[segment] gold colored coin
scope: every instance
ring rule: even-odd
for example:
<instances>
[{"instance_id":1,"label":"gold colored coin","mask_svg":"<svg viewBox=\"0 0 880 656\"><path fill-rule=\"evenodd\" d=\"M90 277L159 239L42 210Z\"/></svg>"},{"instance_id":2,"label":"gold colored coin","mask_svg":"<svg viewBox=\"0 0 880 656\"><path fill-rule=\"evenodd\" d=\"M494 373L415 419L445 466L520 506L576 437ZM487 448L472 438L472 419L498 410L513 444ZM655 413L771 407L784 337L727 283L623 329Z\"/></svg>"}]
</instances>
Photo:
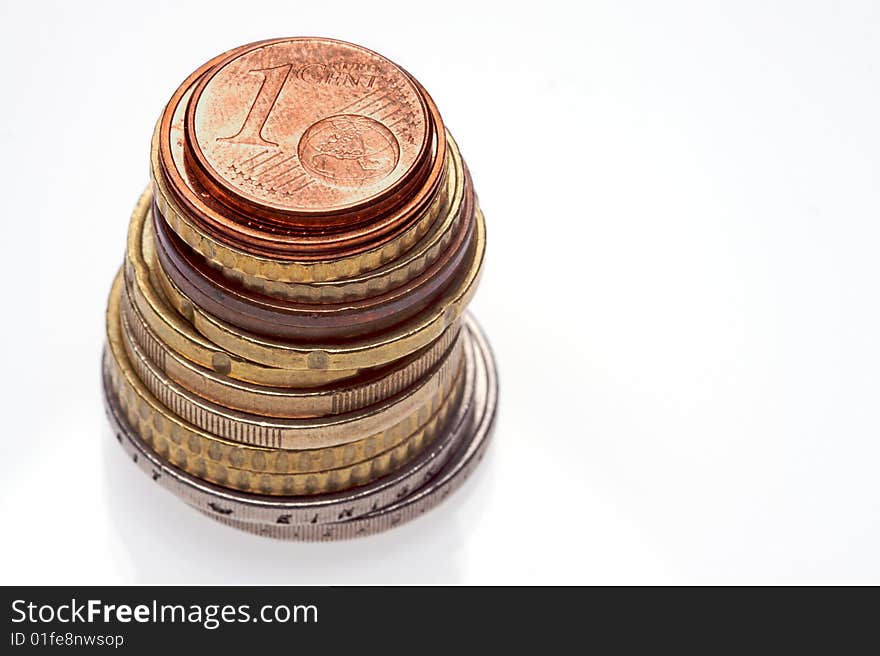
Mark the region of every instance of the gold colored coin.
<instances>
[{"instance_id":1,"label":"gold colored coin","mask_svg":"<svg viewBox=\"0 0 880 656\"><path fill-rule=\"evenodd\" d=\"M162 404L183 420L212 434L238 443L284 449L311 449L350 444L354 436L394 432L402 417L406 418L418 412L421 408L434 406L447 395L459 371L462 353L461 342L456 342L438 366L404 392L381 403L353 412L318 418L270 418L239 412L206 400L178 385L164 374L138 347L127 331L128 324L122 316L123 342L129 361L145 386Z\"/></svg>"},{"instance_id":2,"label":"gold colored coin","mask_svg":"<svg viewBox=\"0 0 880 656\"><path fill-rule=\"evenodd\" d=\"M155 271L151 271L150 266L156 266L151 222L147 220L150 210L151 195L148 189L140 198L133 212L129 228L125 269L125 281L127 293L154 335L187 360L231 378L259 385L290 388L323 386L355 376L358 370L318 371L296 371L250 361L227 351L206 339L183 317L192 313L191 306L184 304L178 306L179 311L170 306L155 281Z\"/></svg>"},{"instance_id":3,"label":"gold colored coin","mask_svg":"<svg viewBox=\"0 0 880 656\"><path fill-rule=\"evenodd\" d=\"M209 263L230 279L253 291L282 299L310 303L336 303L359 300L378 295L402 285L419 275L437 259L450 244L461 221L469 220L462 207L466 192L466 177L462 160L456 144L450 135L448 142L450 162L447 173L445 194L447 201L441 209L434 226L416 245L398 258L379 268L351 278L307 283L270 280L209 261Z\"/></svg>"},{"instance_id":4,"label":"gold colored coin","mask_svg":"<svg viewBox=\"0 0 880 656\"><path fill-rule=\"evenodd\" d=\"M239 330L209 314L197 306L178 289L159 266L154 271L167 298L177 310L191 318L193 326L211 342L246 360L293 370L346 371L381 366L411 354L435 340L450 326L459 320L476 290L485 253L486 234L483 213L477 208L475 212L475 237L466 268L448 291L428 309L413 319L370 340L357 340L343 344L303 345L275 340Z\"/></svg>"},{"instance_id":5,"label":"gold colored coin","mask_svg":"<svg viewBox=\"0 0 880 656\"><path fill-rule=\"evenodd\" d=\"M212 435L185 422L158 401L139 378L127 356L123 343L120 310L122 278L117 275L108 303L107 319L108 353L105 360L114 393L128 420L143 439L160 455L182 469L203 479L236 489L267 494L288 495L317 494L366 483L402 465L433 440L439 432L448 413L457 404L464 377L460 369L447 395L439 395L387 430L345 444L327 448L292 450L243 445Z\"/></svg>"},{"instance_id":6,"label":"gold colored coin","mask_svg":"<svg viewBox=\"0 0 880 656\"><path fill-rule=\"evenodd\" d=\"M188 361L154 335L124 290L122 297L123 336L132 341L164 375L182 387L204 399L245 413L270 417L298 418L342 414L381 402L393 396L424 376L442 359L459 335L460 325L456 324L447 329L439 339L404 361L366 377L360 376L335 387L300 389L284 388L255 385L233 379Z\"/></svg>"},{"instance_id":7,"label":"gold colored coin","mask_svg":"<svg viewBox=\"0 0 880 656\"><path fill-rule=\"evenodd\" d=\"M486 252L486 225L470 173L431 96L410 74L371 50L331 39L292 37L248 44L214 57L185 78L164 106L151 140L150 183L131 214L124 262L109 293L102 365L103 396L113 432L129 458L154 481L210 517L257 534L296 539L352 538L392 527L445 499L482 459L497 409L497 378L490 348L473 318L464 315L479 283Z\"/></svg>"}]
</instances>

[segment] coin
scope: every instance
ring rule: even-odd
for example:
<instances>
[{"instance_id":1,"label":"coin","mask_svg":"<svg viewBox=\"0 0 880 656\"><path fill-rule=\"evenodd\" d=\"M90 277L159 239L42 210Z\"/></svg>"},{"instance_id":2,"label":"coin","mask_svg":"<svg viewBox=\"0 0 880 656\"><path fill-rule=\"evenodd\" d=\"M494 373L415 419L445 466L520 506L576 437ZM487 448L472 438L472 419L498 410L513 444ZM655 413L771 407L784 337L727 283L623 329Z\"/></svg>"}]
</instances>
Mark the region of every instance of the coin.
<instances>
[{"instance_id":1,"label":"coin","mask_svg":"<svg viewBox=\"0 0 880 656\"><path fill-rule=\"evenodd\" d=\"M433 138L427 150L429 167L424 178L415 177L416 185L392 196L391 208L382 206L379 216L373 211L369 220L349 216L344 222L351 229L331 232L325 228L318 234L309 235L287 222L267 221L258 205L248 204L249 212L242 214L233 205L221 203L222 189L210 188L218 179L214 176L205 176L203 167L187 165L189 150L192 131L187 129L186 112L195 88L211 76L222 57L206 64L187 79L173 96L158 124L153 143L152 173L160 208L174 230L197 251L210 259L217 257L228 261L220 263L254 273L261 272L265 277L292 281L309 279L297 267L285 266L287 259L302 261L309 258L326 261L329 253L333 259L348 254L355 260L349 264L360 269L347 275L355 275L387 261L410 246L425 232L424 221L411 221L413 216L424 216L424 210L442 187L441 181L446 159L446 132L432 99L418 83L409 78L425 105L433 128ZM382 246L384 258L370 265L370 258L358 259L357 255L364 251L375 251ZM245 53L252 47L245 47L228 56ZM324 266L324 275L331 276L332 267ZM252 46L255 51L262 51L266 43Z\"/></svg>"},{"instance_id":2,"label":"coin","mask_svg":"<svg viewBox=\"0 0 880 656\"><path fill-rule=\"evenodd\" d=\"M417 382L395 396L360 410L309 419L268 418L236 411L202 398L179 385L165 375L163 371L149 359L126 330L127 324L123 315L120 332L128 362L149 391L165 408L173 410L175 417L172 422L178 418L214 435L238 443L285 449L314 449L345 444L350 458L354 457L369 439L387 449L396 445L395 436L402 438L417 425L426 421L432 410L445 399L455 383L461 360L461 347L457 342L445 353L443 359ZM115 354L114 338L119 327L113 326L110 331L111 351ZM363 440L355 439L360 435L369 436ZM313 454L316 461L320 454Z\"/></svg>"},{"instance_id":3,"label":"coin","mask_svg":"<svg viewBox=\"0 0 880 656\"><path fill-rule=\"evenodd\" d=\"M137 203L130 221L125 264L125 281L128 295L149 326L151 331L175 351L190 361L235 379L260 385L295 388L323 386L353 377L359 373L359 369L331 371L286 369L247 360L226 350L202 336L185 318L193 310L185 305L180 306L181 313L173 307L153 281L155 269L151 226L147 219L149 213L150 195L148 190Z\"/></svg>"},{"instance_id":4,"label":"coin","mask_svg":"<svg viewBox=\"0 0 880 656\"><path fill-rule=\"evenodd\" d=\"M465 269L458 278L431 307L410 321L377 335L372 338L322 344L310 344L276 340L237 329L209 314L195 304L171 281L160 266L155 271L165 295L178 312L190 314L193 326L208 340L245 360L293 370L347 371L381 366L413 353L438 338L447 327L459 319L476 290L485 252L485 222L478 207L475 213L476 231L474 243Z\"/></svg>"},{"instance_id":5,"label":"coin","mask_svg":"<svg viewBox=\"0 0 880 656\"><path fill-rule=\"evenodd\" d=\"M396 526L439 503L466 478L482 457L494 422L497 394L494 360L481 332L465 311L479 283L486 246L486 227L469 171L431 96L409 72L369 49L328 38L283 38L252 43L219 55L195 70L173 93L156 123L150 150L150 186L132 212L124 264L111 289L107 307L107 341L102 360L105 406L117 439L136 464L198 511L242 531L284 539L321 540L356 537Z\"/></svg>"},{"instance_id":6,"label":"coin","mask_svg":"<svg viewBox=\"0 0 880 656\"><path fill-rule=\"evenodd\" d=\"M424 446L435 439L461 392L461 376L456 376L445 394L436 395L415 409L400 408L398 422L357 440L358 433L337 432L334 440L332 424L328 433L313 431L311 440L300 449L287 449L281 444L247 445L216 436L187 423L153 396L133 368L122 343L120 316L121 277L117 277L108 304L107 319L108 347L104 360L110 386L126 418L156 452L181 468L203 479L241 490L288 496L315 494L369 482L415 457Z\"/></svg>"},{"instance_id":7,"label":"coin","mask_svg":"<svg viewBox=\"0 0 880 656\"><path fill-rule=\"evenodd\" d=\"M114 282L107 305L107 340L113 357L124 381L138 399L139 411L162 415L172 408L175 415L157 422L156 430L173 436L175 424L185 434L191 428L186 422L196 425L205 424L214 436L238 443L276 448L313 450L331 446L350 445L363 437L374 437L375 445L391 446L395 439L387 434L404 435L426 420L427 415L446 399L455 385L461 359L460 348L451 347L443 361L414 385L392 398L358 411L314 419L258 419L206 402L200 404L188 393L166 377L135 344L133 339L126 340L123 335L124 319L121 312L123 288L121 274ZM191 408L182 407L187 401L195 405ZM145 404L153 408L145 410Z\"/></svg>"},{"instance_id":8,"label":"coin","mask_svg":"<svg viewBox=\"0 0 880 656\"><path fill-rule=\"evenodd\" d=\"M214 519L254 533L295 540L327 540L357 537L379 531L402 522L425 511L442 500L470 474L483 455L490 439L497 409L497 377L490 349L474 320L465 317L466 370L473 373L466 377L462 399L443 436L405 467L360 487L335 493L296 498L277 497L236 491L207 482L182 470L156 454L127 422L111 387L108 372L104 372L105 407L116 437L137 466L156 483ZM348 521L362 517L367 523L353 524Z\"/></svg>"},{"instance_id":9,"label":"coin","mask_svg":"<svg viewBox=\"0 0 880 656\"><path fill-rule=\"evenodd\" d=\"M248 242L242 243L225 235L223 225L227 210L215 207L216 203L194 187L184 173L177 172L182 184L187 184L186 190L175 192L173 177L166 173L160 162L160 133L157 126L152 149L152 183L156 203L169 225L180 238L209 261L221 266L269 280L288 282L310 282L333 281L355 276L375 269L402 255L427 233L446 201L443 194L445 174L448 167L446 158L440 159L432 171L433 181L432 192L398 212L396 224L401 229L385 238L370 243L365 236L360 244L341 252L334 252L353 238L329 233L318 238L305 236L294 245L301 249L286 258L283 253ZM401 219L418 217L408 223ZM244 229L247 233L247 221L243 218ZM278 233L276 229L266 234Z\"/></svg>"},{"instance_id":10,"label":"coin","mask_svg":"<svg viewBox=\"0 0 880 656\"><path fill-rule=\"evenodd\" d=\"M465 174L462 161L454 140L448 136L450 158L443 195L445 201L431 230L411 248L398 257L379 267L351 277L339 279L304 282L290 282L266 278L250 274L233 267L226 267L206 257L206 262L221 272L225 276L251 290L282 299L314 303L351 301L382 293L414 278L433 262L448 246L460 223L468 218L462 210L462 205L465 195ZM472 194L473 185L468 183Z\"/></svg>"},{"instance_id":11,"label":"coin","mask_svg":"<svg viewBox=\"0 0 880 656\"><path fill-rule=\"evenodd\" d=\"M376 332L409 319L424 309L444 291L463 265L473 239L473 221L463 221L448 246L429 267L414 278L384 293L358 300L341 303L307 304L273 298L237 285L209 266L171 231L154 205L152 214L154 232L157 238L156 251L160 265L167 276L184 295L206 312L238 328L271 337L297 340L351 338ZM470 192L460 210L468 216L473 210Z\"/></svg>"},{"instance_id":12,"label":"coin","mask_svg":"<svg viewBox=\"0 0 880 656\"><path fill-rule=\"evenodd\" d=\"M388 399L423 377L441 360L458 337L460 328L458 324L452 326L437 340L419 352L390 367L358 376L336 386L298 389L255 385L220 374L191 362L172 349L156 335L152 331L128 296L127 290L122 292L122 317L125 327L124 336L129 339L171 380L206 400L246 413L270 417L300 418L333 415L354 411Z\"/></svg>"},{"instance_id":13,"label":"coin","mask_svg":"<svg viewBox=\"0 0 880 656\"><path fill-rule=\"evenodd\" d=\"M421 165L429 148L432 126L423 98L408 74L387 59L360 46L329 39L297 38L264 42L230 55L198 81L186 111L187 148L202 172L208 188L216 188L217 195L246 212L268 208L291 222L316 223L322 228L349 221L352 210L367 207L373 212L383 199L393 194Z\"/></svg>"}]
</instances>

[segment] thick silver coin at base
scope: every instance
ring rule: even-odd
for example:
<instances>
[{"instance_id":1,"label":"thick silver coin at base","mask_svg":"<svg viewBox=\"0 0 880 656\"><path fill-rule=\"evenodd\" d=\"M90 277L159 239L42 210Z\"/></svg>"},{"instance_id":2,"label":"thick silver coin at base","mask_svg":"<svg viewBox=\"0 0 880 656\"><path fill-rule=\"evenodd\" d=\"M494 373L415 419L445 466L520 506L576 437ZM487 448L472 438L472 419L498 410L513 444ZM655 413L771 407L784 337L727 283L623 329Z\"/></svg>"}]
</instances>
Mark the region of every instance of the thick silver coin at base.
<instances>
[{"instance_id":1,"label":"thick silver coin at base","mask_svg":"<svg viewBox=\"0 0 880 656\"><path fill-rule=\"evenodd\" d=\"M104 370L104 394L107 413L117 439L135 463L156 482L202 513L224 524L252 533L280 539L307 541L321 541L353 538L387 530L421 514L438 504L463 483L482 458L491 436L497 409L498 383L494 358L483 333L474 319L467 314L464 325L466 373L461 404L449 419L443 434L419 456L399 470L367 485L337 493L302 497L281 497L240 492L209 483L184 472L156 454L128 424L109 385L106 366Z\"/></svg>"}]
</instances>

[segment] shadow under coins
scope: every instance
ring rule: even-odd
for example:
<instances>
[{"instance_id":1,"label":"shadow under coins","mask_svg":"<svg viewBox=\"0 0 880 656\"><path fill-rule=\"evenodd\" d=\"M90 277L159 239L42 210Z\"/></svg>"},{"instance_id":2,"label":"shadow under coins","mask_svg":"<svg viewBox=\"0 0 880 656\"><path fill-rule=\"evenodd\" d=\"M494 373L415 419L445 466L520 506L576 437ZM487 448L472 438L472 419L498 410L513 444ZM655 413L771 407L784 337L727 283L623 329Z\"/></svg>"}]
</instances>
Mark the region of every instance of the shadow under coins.
<instances>
[{"instance_id":1,"label":"shadow under coins","mask_svg":"<svg viewBox=\"0 0 880 656\"><path fill-rule=\"evenodd\" d=\"M103 430L104 450L104 472L109 518L129 553L136 583L292 584L453 583L462 579L461 547L468 528L462 525L463 514L480 515L482 511L464 513L464 504L481 506L487 501L488 487L482 474L491 462L491 446L486 460L456 493L426 514L388 532L355 540L321 543L287 542L251 535L217 523L195 511L144 475L118 445L110 427Z\"/></svg>"}]
</instances>

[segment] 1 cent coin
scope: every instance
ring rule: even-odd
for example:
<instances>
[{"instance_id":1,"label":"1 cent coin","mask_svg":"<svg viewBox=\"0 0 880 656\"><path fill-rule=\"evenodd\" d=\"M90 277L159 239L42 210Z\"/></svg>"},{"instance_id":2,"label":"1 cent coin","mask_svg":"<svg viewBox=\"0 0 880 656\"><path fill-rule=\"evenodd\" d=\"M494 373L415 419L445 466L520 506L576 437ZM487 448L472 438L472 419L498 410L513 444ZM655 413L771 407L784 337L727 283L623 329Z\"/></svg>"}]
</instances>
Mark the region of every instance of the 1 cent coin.
<instances>
[{"instance_id":1,"label":"1 cent coin","mask_svg":"<svg viewBox=\"0 0 880 656\"><path fill-rule=\"evenodd\" d=\"M371 215L413 177L423 172L433 129L421 92L409 75L390 61L366 48L331 39L296 38L260 43L233 54L205 75L196 86L186 111L187 154L191 156L203 185L229 204L246 213L277 217L281 214L289 224L323 227L352 224L355 212L369 206Z\"/></svg>"}]
</instances>

